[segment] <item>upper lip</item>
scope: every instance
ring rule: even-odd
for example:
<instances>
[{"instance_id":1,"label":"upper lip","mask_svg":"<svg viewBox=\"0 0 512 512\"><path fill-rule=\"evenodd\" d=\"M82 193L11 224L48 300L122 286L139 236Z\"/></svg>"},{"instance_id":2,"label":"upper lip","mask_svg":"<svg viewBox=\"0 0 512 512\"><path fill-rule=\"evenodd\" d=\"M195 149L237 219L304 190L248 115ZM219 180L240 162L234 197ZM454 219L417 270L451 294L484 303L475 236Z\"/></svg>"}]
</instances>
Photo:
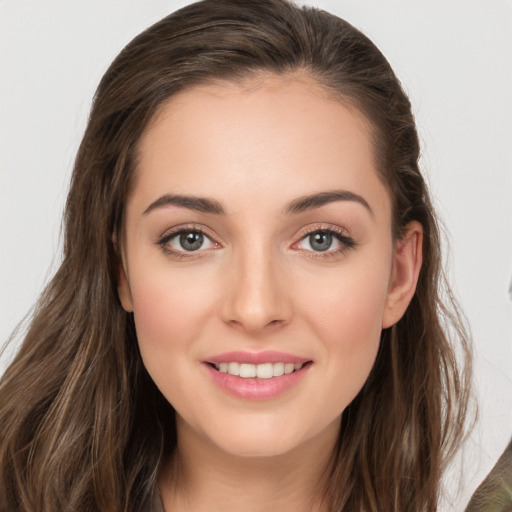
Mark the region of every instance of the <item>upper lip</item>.
<instances>
[{"instance_id":1,"label":"upper lip","mask_svg":"<svg viewBox=\"0 0 512 512\"><path fill-rule=\"evenodd\" d=\"M310 359L287 353L275 351L249 352L247 351L230 351L232 352L221 353L205 359L204 362L218 364L226 362L234 362L258 365L258 364L283 362L284 363L303 364L311 360Z\"/></svg>"}]
</instances>

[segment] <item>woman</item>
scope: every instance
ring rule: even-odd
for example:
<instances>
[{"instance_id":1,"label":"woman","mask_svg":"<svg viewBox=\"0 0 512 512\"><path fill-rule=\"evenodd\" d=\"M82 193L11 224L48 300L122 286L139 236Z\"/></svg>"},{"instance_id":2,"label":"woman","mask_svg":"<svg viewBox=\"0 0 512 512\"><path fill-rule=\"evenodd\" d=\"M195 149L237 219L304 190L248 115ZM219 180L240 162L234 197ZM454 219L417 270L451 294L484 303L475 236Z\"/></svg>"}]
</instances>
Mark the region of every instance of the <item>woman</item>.
<instances>
[{"instance_id":1,"label":"woman","mask_svg":"<svg viewBox=\"0 0 512 512\"><path fill-rule=\"evenodd\" d=\"M1 472L1 510L215 510L272 508L282 510L385 511L436 510L441 472L461 440L468 397L469 348L453 304L441 302L439 237L434 213L418 166L419 146L409 102L384 57L366 37L342 20L319 10L297 7L280 0L206 1L181 9L138 36L118 56L101 81L77 159L66 209L66 233L63 263L44 294L20 352L3 377L0 390ZM465 355L466 367L456 366L455 347Z\"/></svg>"}]
</instances>

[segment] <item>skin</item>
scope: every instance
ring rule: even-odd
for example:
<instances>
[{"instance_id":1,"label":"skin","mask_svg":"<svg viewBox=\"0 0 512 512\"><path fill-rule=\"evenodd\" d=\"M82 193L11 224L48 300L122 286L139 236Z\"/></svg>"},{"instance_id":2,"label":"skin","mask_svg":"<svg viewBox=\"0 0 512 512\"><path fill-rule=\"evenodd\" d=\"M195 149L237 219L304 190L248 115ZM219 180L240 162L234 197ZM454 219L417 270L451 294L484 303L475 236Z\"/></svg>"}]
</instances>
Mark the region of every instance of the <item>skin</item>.
<instances>
[{"instance_id":1,"label":"skin","mask_svg":"<svg viewBox=\"0 0 512 512\"><path fill-rule=\"evenodd\" d=\"M402 316L414 292L421 263L422 226L411 222L402 241L391 240L391 199L376 170L368 123L359 111L331 98L306 76L262 76L237 84L222 82L189 89L170 99L150 124L140 142L135 184L127 200L119 294L125 311L133 311L142 357L150 375L177 412L178 449L161 476L159 485L165 509L196 511L325 510L321 499L315 499L338 433L341 414L363 386L373 365L379 345L381 329L393 325ZM233 396L213 382L203 362L212 356L234 350L252 351L276 350L312 360L305 376L292 388L270 400L251 400ZM355 200L339 200L297 213L286 212L291 202L308 195L332 190L348 191L363 198L369 208ZM144 212L165 193L207 198L220 202L225 214L206 213L175 205L163 205ZM183 251L177 237L163 245L157 243L163 236L182 228L202 229L209 238L199 251ZM353 241L354 246L335 240L326 252L315 251L311 243L310 230L333 229Z\"/></svg>"}]
</instances>

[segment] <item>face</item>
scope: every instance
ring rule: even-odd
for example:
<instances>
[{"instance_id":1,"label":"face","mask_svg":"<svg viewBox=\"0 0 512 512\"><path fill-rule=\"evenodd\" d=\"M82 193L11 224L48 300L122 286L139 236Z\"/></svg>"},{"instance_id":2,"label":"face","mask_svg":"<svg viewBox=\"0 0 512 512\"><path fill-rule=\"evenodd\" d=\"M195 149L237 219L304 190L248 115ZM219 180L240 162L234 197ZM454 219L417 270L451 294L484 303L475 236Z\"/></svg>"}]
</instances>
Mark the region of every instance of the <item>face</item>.
<instances>
[{"instance_id":1,"label":"face","mask_svg":"<svg viewBox=\"0 0 512 512\"><path fill-rule=\"evenodd\" d=\"M133 311L142 358L150 376L177 412L178 436L190 432L223 451L237 455L277 455L337 431L342 412L363 386L373 365L379 345L381 330L399 320L414 289L419 229L399 246L392 241L390 198L376 171L367 122L358 111L328 97L319 87L304 79L268 77L245 84L222 83L192 88L172 98L160 111L143 135L133 189L127 200L123 256L119 292L124 309Z\"/></svg>"}]
</instances>

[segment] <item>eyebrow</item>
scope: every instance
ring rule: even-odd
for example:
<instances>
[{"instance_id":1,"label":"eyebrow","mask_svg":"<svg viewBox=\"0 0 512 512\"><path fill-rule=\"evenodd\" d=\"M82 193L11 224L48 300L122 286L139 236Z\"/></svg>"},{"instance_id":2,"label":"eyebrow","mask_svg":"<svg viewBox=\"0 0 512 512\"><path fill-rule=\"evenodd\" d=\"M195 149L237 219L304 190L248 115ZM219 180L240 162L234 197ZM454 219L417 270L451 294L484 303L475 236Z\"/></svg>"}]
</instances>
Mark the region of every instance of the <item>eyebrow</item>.
<instances>
[{"instance_id":1,"label":"eyebrow","mask_svg":"<svg viewBox=\"0 0 512 512\"><path fill-rule=\"evenodd\" d=\"M373 218L373 211L367 201L361 196L352 192L344 190L336 190L332 191L327 191L301 197L294 200L285 208L285 214L295 214L314 209L336 201L352 201L360 204L366 208ZM209 198L190 196L169 194L165 194L153 202L144 210L143 216L158 208L173 205L205 213L220 215L225 215L225 211L221 204L217 201Z\"/></svg>"},{"instance_id":2,"label":"eyebrow","mask_svg":"<svg viewBox=\"0 0 512 512\"><path fill-rule=\"evenodd\" d=\"M143 213L145 215L149 213L155 209L170 205L173 205L201 212L222 215L226 214L220 203L212 199L190 196L167 194L162 196L150 204Z\"/></svg>"},{"instance_id":3,"label":"eyebrow","mask_svg":"<svg viewBox=\"0 0 512 512\"><path fill-rule=\"evenodd\" d=\"M320 192L318 193L301 197L294 200L289 204L285 211L288 214L294 214L299 213L320 207L327 204L338 201L350 201L358 203L365 207L373 218L374 213L367 201L362 196L346 190L335 190L333 191Z\"/></svg>"}]
</instances>

